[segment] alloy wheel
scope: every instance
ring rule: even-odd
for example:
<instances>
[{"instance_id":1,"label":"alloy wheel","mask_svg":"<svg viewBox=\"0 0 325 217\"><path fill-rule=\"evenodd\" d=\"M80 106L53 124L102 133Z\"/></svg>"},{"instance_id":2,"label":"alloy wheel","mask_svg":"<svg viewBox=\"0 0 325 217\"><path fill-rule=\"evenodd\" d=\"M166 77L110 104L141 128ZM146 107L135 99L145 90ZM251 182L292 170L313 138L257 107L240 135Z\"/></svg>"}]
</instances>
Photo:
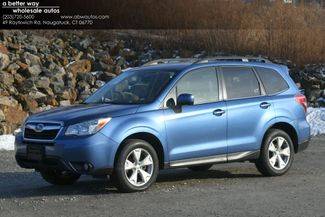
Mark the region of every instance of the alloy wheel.
<instances>
[{"instance_id":1,"label":"alloy wheel","mask_svg":"<svg viewBox=\"0 0 325 217\"><path fill-rule=\"evenodd\" d=\"M145 185L149 181L152 176L154 168L153 160L152 157L149 152L142 148L136 148L129 153L125 161L124 168L125 175L129 183L137 187Z\"/></svg>"},{"instance_id":2,"label":"alloy wheel","mask_svg":"<svg viewBox=\"0 0 325 217\"><path fill-rule=\"evenodd\" d=\"M279 136L275 138L270 142L268 150L269 162L273 169L274 168L276 170L281 170L285 168L288 164L291 156L291 152L290 147L288 143L285 138Z\"/></svg>"}]
</instances>

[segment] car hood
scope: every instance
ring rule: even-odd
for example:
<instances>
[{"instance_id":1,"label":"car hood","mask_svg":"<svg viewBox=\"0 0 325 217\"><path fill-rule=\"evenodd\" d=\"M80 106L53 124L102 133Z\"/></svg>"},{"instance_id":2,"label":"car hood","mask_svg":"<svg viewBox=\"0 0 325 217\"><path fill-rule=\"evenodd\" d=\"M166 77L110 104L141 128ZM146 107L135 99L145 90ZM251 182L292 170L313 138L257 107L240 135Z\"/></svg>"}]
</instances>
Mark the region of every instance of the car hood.
<instances>
[{"instance_id":1,"label":"car hood","mask_svg":"<svg viewBox=\"0 0 325 217\"><path fill-rule=\"evenodd\" d=\"M28 118L28 122L63 122L65 125L72 124L97 118L114 117L132 114L136 112L140 105L130 105L96 104L81 104L77 105L65 107L61 107L53 109L38 113L33 115Z\"/></svg>"}]
</instances>

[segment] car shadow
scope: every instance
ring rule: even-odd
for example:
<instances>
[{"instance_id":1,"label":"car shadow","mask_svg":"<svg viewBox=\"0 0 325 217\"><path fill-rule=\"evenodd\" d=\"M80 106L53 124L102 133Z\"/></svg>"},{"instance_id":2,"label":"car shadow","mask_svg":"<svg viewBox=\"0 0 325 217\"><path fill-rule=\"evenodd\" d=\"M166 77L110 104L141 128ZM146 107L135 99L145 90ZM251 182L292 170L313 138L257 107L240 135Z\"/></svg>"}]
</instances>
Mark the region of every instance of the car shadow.
<instances>
[{"instance_id":1,"label":"car shadow","mask_svg":"<svg viewBox=\"0 0 325 217\"><path fill-rule=\"evenodd\" d=\"M58 196L96 195L111 194L119 193L112 182L106 179L95 179L91 177L82 177L78 182L73 185L67 186L56 186L48 184L42 179L38 173L34 172L0 172L0 199L19 198L45 197ZM161 171L157 179L157 183L162 185L173 183L182 182L190 180L220 179L237 178L249 178L262 177L258 174L250 171L247 173L234 173L227 171L213 170L213 169L206 171L196 172L186 169L175 169L173 170L167 170Z\"/></svg>"}]
</instances>

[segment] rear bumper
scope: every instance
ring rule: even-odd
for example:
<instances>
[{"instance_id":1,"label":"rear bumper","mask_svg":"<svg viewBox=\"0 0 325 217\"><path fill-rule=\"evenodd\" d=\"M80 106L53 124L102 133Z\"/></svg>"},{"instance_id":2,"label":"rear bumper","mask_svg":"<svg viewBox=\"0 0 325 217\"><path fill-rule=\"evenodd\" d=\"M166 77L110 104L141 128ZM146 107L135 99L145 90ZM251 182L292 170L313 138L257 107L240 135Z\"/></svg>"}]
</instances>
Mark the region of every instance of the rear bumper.
<instances>
[{"instance_id":1,"label":"rear bumper","mask_svg":"<svg viewBox=\"0 0 325 217\"><path fill-rule=\"evenodd\" d=\"M44 169L55 169L68 171L79 174L96 175L103 175L110 174L114 165L114 161L115 151L118 144L114 141L100 133L86 137L74 137L58 139L53 143L51 144L42 143L41 141L35 142L38 145L44 146L44 153L41 160L31 160L27 158L27 144L31 144L27 141L23 140L22 135L17 135L15 143L16 154L15 156L17 163L20 167L39 170Z\"/></svg>"},{"instance_id":2,"label":"rear bumper","mask_svg":"<svg viewBox=\"0 0 325 217\"><path fill-rule=\"evenodd\" d=\"M307 150L307 146L308 147L310 143L310 139L307 140L303 142L298 145L298 149L297 152L301 152L305 150L306 148Z\"/></svg>"}]
</instances>

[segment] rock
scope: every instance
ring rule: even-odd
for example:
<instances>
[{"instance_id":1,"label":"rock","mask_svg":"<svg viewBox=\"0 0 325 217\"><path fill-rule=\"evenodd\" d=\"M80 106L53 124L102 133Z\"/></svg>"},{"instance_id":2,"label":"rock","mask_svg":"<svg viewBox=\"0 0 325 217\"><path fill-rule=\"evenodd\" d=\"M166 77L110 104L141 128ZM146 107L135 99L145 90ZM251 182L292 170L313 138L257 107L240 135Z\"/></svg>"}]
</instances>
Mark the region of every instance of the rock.
<instances>
[{"instance_id":1,"label":"rock","mask_svg":"<svg viewBox=\"0 0 325 217\"><path fill-rule=\"evenodd\" d=\"M71 104L69 100L62 100L64 101L60 101L60 106L70 106Z\"/></svg>"},{"instance_id":2,"label":"rock","mask_svg":"<svg viewBox=\"0 0 325 217\"><path fill-rule=\"evenodd\" d=\"M47 106L44 105L38 108L38 112L40 112L52 109L54 107L50 105L45 105Z\"/></svg>"},{"instance_id":3,"label":"rock","mask_svg":"<svg viewBox=\"0 0 325 217\"><path fill-rule=\"evenodd\" d=\"M8 55L8 50L4 44L2 43L0 43L0 53Z\"/></svg>"},{"instance_id":4,"label":"rock","mask_svg":"<svg viewBox=\"0 0 325 217\"><path fill-rule=\"evenodd\" d=\"M19 86L23 85L22 84L26 79L21 75L17 73L15 74L14 75L14 81L15 85Z\"/></svg>"},{"instance_id":5,"label":"rock","mask_svg":"<svg viewBox=\"0 0 325 217\"><path fill-rule=\"evenodd\" d=\"M67 70L72 73L74 77L76 77L78 73L87 73L91 71L91 62L88 60L79 60L71 63L67 66Z\"/></svg>"},{"instance_id":6,"label":"rock","mask_svg":"<svg viewBox=\"0 0 325 217\"><path fill-rule=\"evenodd\" d=\"M35 77L39 75L42 71L41 67L39 66L41 65L34 65L27 68L28 75L27 77L31 76L32 77L34 76Z\"/></svg>"},{"instance_id":7,"label":"rock","mask_svg":"<svg viewBox=\"0 0 325 217\"><path fill-rule=\"evenodd\" d=\"M95 84L95 87L98 88L103 87L101 86L105 85L105 82L100 80L97 80Z\"/></svg>"},{"instance_id":8,"label":"rock","mask_svg":"<svg viewBox=\"0 0 325 217\"><path fill-rule=\"evenodd\" d=\"M0 96L0 105L11 107L15 107L18 106L18 101L11 97L4 96Z\"/></svg>"},{"instance_id":9,"label":"rock","mask_svg":"<svg viewBox=\"0 0 325 217\"><path fill-rule=\"evenodd\" d=\"M9 56L7 54L1 53L0 54L0 70L3 70L4 69L9 65L10 61Z\"/></svg>"},{"instance_id":10,"label":"rock","mask_svg":"<svg viewBox=\"0 0 325 217\"><path fill-rule=\"evenodd\" d=\"M26 64L30 66L37 65L41 66L39 65L41 65L41 61L39 56L32 54L28 52L25 52L23 55L23 59Z\"/></svg>"},{"instance_id":11,"label":"rock","mask_svg":"<svg viewBox=\"0 0 325 217\"><path fill-rule=\"evenodd\" d=\"M17 72L19 68L20 70L20 66L16 63L13 63L11 64L7 67L7 71L11 73L12 74L18 73Z\"/></svg>"},{"instance_id":12,"label":"rock","mask_svg":"<svg viewBox=\"0 0 325 217\"><path fill-rule=\"evenodd\" d=\"M59 105L59 104L55 98L56 97L48 97L46 103L45 104L55 107Z\"/></svg>"},{"instance_id":13,"label":"rock","mask_svg":"<svg viewBox=\"0 0 325 217\"><path fill-rule=\"evenodd\" d=\"M30 93L32 91L37 91L37 89L34 82L35 78L31 78L27 79L19 86L18 87L21 93L25 94L26 92L27 94Z\"/></svg>"},{"instance_id":14,"label":"rock","mask_svg":"<svg viewBox=\"0 0 325 217\"><path fill-rule=\"evenodd\" d=\"M94 76L90 73L79 73L77 76L77 80L81 81L85 81L86 82L90 85L92 86L94 85L96 80Z\"/></svg>"},{"instance_id":15,"label":"rock","mask_svg":"<svg viewBox=\"0 0 325 217\"><path fill-rule=\"evenodd\" d=\"M2 110L0 110L0 122L6 121L5 120L5 116Z\"/></svg>"},{"instance_id":16,"label":"rock","mask_svg":"<svg viewBox=\"0 0 325 217\"><path fill-rule=\"evenodd\" d=\"M19 92L17 90L14 86L10 86L8 89L9 92L11 96L16 96L14 97L19 96Z\"/></svg>"},{"instance_id":17,"label":"rock","mask_svg":"<svg viewBox=\"0 0 325 217\"><path fill-rule=\"evenodd\" d=\"M121 66L116 66L115 70L115 74L118 75L122 72L122 70Z\"/></svg>"},{"instance_id":18,"label":"rock","mask_svg":"<svg viewBox=\"0 0 325 217\"><path fill-rule=\"evenodd\" d=\"M37 49L35 45L31 45L27 44L25 48L25 50L26 50L31 53L36 54L37 54L38 50L37 52Z\"/></svg>"},{"instance_id":19,"label":"rock","mask_svg":"<svg viewBox=\"0 0 325 217\"><path fill-rule=\"evenodd\" d=\"M6 86L8 87L11 86L14 82L14 76L12 74L5 72L0 72L0 86L1 84Z\"/></svg>"},{"instance_id":20,"label":"rock","mask_svg":"<svg viewBox=\"0 0 325 217\"><path fill-rule=\"evenodd\" d=\"M116 75L112 73L108 72L98 71L95 75L98 80L101 80L106 82L114 78L115 76L116 78Z\"/></svg>"},{"instance_id":21,"label":"rock","mask_svg":"<svg viewBox=\"0 0 325 217\"><path fill-rule=\"evenodd\" d=\"M136 53L136 52L128 48L124 48L121 53L121 54L127 61L131 61L136 59L137 58Z\"/></svg>"},{"instance_id":22,"label":"rock","mask_svg":"<svg viewBox=\"0 0 325 217\"><path fill-rule=\"evenodd\" d=\"M43 103L46 102L47 95L45 95L45 94L38 91L32 90L34 91L32 91L28 94L31 98L35 100L39 103Z\"/></svg>"},{"instance_id":23,"label":"rock","mask_svg":"<svg viewBox=\"0 0 325 217\"><path fill-rule=\"evenodd\" d=\"M55 94L62 94L65 88L64 83L62 82L51 82L50 86L54 93Z\"/></svg>"},{"instance_id":24,"label":"rock","mask_svg":"<svg viewBox=\"0 0 325 217\"><path fill-rule=\"evenodd\" d=\"M23 111L21 105L17 103L15 106L12 106L0 105L0 109L2 110L5 117L6 122L0 125L5 126L5 130L1 130L4 131L6 133L11 133L19 127L22 122L23 122L27 115L27 113Z\"/></svg>"},{"instance_id":25,"label":"rock","mask_svg":"<svg viewBox=\"0 0 325 217\"><path fill-rule=\"evenodd\" d=\"M37 81L36 79L35 85L37 88L48 89L50 86L50 79L47 77L40 77Z\"/></svg>"},{"instance_id":26,"label":"rock","mask_svg":"<svg viewBox=\"0 0 325 217\"><path fill-rule=\"evenodd\" d=\"M66 100L70 100L71 97L70 92L69 90L65 90L60 94L60 98Z\"/></svg>"},{"instance_id":27,"label":"rock","mask_svg":"<svg viewBox=\"0 0 325 217\"><path fill-rule=\"evenodd\" d=\"M20 61L15 62L18 64L16 65L19 65L21 69L22 70L26 70L28 67L28 65L24 63L23 63Z\"/></svg>"},{"instance_id":28,"label":"rock","mask_svg":"<svg viewBox=\"0 0 325 217\"><path fill-rule=\"evenodd\" d=\"M25 110L29 111L33 113L37 112L38 110L38 105L37 101L30 96L26 94L21 96L21 103L24 109Z\"/></svg>"}]
</instances>

